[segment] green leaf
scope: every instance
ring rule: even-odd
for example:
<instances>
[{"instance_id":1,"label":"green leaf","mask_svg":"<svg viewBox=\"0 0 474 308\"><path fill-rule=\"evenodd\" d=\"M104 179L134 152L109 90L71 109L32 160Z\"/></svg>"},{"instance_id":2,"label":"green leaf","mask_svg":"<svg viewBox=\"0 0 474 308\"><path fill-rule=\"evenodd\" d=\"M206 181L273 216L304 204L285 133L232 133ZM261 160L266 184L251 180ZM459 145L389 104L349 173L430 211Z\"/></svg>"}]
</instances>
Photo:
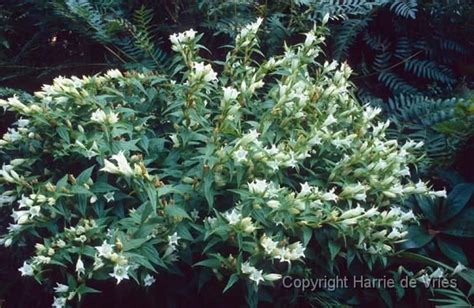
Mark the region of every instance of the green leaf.
<instances>
[{"instance_id":1,"label":"green leaf","mask_svg":"<svg viewBox=\"0 0 474 308\"><path fill-rule=\"evenodd\" d=\"M172 205L169 205L165 207L165 211L167 215L180 218L190 218L187 212L180 206L176 204Z\"/></svg>"},{"instance_id":2,"label":"green leaf","mask_svg":"<svg viewBox=\"0 0 474 308\"><path fill-rule=\"evenodd\" d=\"M211 259L207 259L194 264L193 267L196 266L201 266L211 268L216 268L220 267L221 261L217 259L213 258Z\"/></svg>"},{"instance_id":3,"label":"green leaf","mask_svg":"<svg viewBox=\"0 0 474 308\"><path fill-rule=\"evenodd\" d=\"M212 188L213 188L214 177L212 173L211 172L207 172L207 173L203 179L204 185L204 194L207 201L209 205L209 208L213 208L214 204L214 192Z\"/></svg>"},{"instance_id":4,"label":"green leaf","mask_svg":"<svg viewBox=\"0 0 474 308\"><path fill-rule=\"evenodd\" d=\"M408 228L408 234L406 237L408 240L402 243L402 247L405 249L411 249L423 247L425 245L429 242L434 238L434 235L428 233L426 229L421 226L417 225L413 225L409 227Z\"/></svg>"},{"instance_id":5,"label":"green leaf","mask_svg":"<svg viewBox=\"0 0 474 308\"><path fill-rule=\"evenodd\" d=\"M91 191L95 193L107 193L109 192L118 190L119 189L105 182L95 182L93 186L91 187Z\"/></svg>"},{"instance_id":6,"label":"green leaf","mask_svg":"<svg viewBox=\"0 0 474 308\"><path fill-rule=\"evenodd\" d=\"M129 251L140 247L149 240L145 239L147 238L138 238L140 239L135 239L127 240L123 242L123 250L125 251Z\"/></svg>"},{"instance_id":7,"label":"green leaf","mask_svg":"<svg viewBox=\"0 0 474 308\"><path fill-rule=\"evenodd\" d=\"M426 218L433 224L436 224L438 219L437 218L437 206L433 200L425 196L417 195L415 195L415 199L417 200L417 204L420 209L423 213Z\"/></svg>"},{"instance_id":8,"label":"green leaf","mask_svg":"<svg viewBox=\"0 0 474 308\"><path fill-rule=\"evenodd\" d=\"M439 247L442 253L450 259L455 262L460 262L463 264L468 264L468 261L466 256L462 248L456 244L447 240L442 239L438 237L437 240L438 247Z\"/></svg>"},{"instance_id":9,"label":"green leaf","mask_svg":"<svg viewBox=\"0 0 474 308\"><path fill-rule=\"evenodd\" d=\"M227 283L225 289L224 287L223 293L224 293L229 289L239 280L239 276L235 273L231 275Z\"/></svg>"},{"instance_id":10,"label":"green leaf","mask_svg":"<svg viewBox=\"0 0 474 308\"><path fill-rule=\"evenodd\" d=\"M64 126L60 126L62 127L58 127L56 130L60 137L69 144L70 143L70 139L68 131Z\"/></svg>"},{"instance_id":11,"label":"green leaf","mask_svg":"<svg viewBox=\"0 0 474 308\"><path fill-rule=\"evenodd\" d=\"M440 230L442 233L458 237L474 237L474 208L466 208L457 215L455 219L451 220L449 224L444 227Z\"/></svg>"},{"instance_id":12,"label":"green leaf","mask_svg":"<svg viewBox=\"0 0 474 308\"><path fill-rule=\"evenodd\" d=\"M85 183L90 179L92 172L95 167L96 166L93 166L83 171L76 179L77 184L80 185L84 184Z\"/></svg>"},{"instance_id":13,"label":"green leaf","mask_svg":"<svg viewBox=\"0 0 474 308\"><path fill-rule=\"evenodd\" d=\"M442 209L439 221L441 222L445 222L454 217L467 205L474 191L474 184L468 183L463 183L455 186L449 195Z\"/></svg>"},{"instance_id":14,"label":"green leaf","mask_svg":"<svg viewBox=\"0 0 474 308\"><path fill-rule=\"evenodd\" d=\"M336 242L329 241L328 244L328 246L330 253L331 260L334 260L337 255L341 249L341 247L340 245L335 243Z\"/></svg>"},{"instance_id":15,"label":"green leaf","mask_svg":"<svg viewBox=\"0 0 474 308\"><path fill-rule=\"evenodd\" d=\"M303 227L303 246L305 246L306 247L311 239L313 233L313 229L307 227Z\"/></svg>"}]
</instances>

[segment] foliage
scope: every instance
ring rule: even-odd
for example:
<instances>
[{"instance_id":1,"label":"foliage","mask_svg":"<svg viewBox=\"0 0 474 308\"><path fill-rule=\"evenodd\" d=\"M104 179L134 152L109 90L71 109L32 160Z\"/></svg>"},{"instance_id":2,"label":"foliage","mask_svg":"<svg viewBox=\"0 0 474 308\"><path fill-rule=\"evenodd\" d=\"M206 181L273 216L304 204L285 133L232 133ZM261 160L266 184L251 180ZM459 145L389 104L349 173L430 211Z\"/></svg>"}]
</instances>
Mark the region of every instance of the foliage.
<instances>
[{"instance_id":1,"label":"foliage","mask_svg":"<svg viewBox=\"0 0 474 308\"><path fill-rule=\"evenodd\" d=\"M445 191L432 191L425 182L411 182L409 167L418 157L411 152L422 144L408 141L402 145L384 136L388 124L377 119L380 109L359 105L352 95L348 79L351 71L347 65L334 62L319 64L315 59L321 54L324 28L315 28L307 34L304 42L286 48L284 55L267 58L260 52L256 33L263 20L259 19L239 32L224 61L215 62L221 69L217 74L209 61L200 57L200 36L192 30L170 36L172 48L177 54L173 61L173 76L150 73L122 73L116 70L90 77L57 78L52 85L46 85L27 102L14 97L0 101L2 108L18 113L18 120L1 141L3 166L1 172L2 205L11 209L12 222L1 239L6 247L29 246L31 254L19 269L23 276L33 276L36 280L57 282L54 302L57 307L81 299L84 294L95 292L90 282L115 278L117 284L129 278L144 286L152 285L156 272L179 273L182 265L191 266L197 285L224 280L223 291L233 288L245 290L247 305L254 306L265 297L265 290L286 275L305 278L383 267L395 252L396 244L405 239L407 227L415 218L412 212L399 209L403 199L409 195L445 196ZM300 296L297 290L291 296L293 302ZM345 302L344 298L333 296L332 301Z\"/></svg>"},{"instance_id":2,"label":"foliage","mask_svg":"<svg viewBox=\"0 0 474 308\"><path fill-rule=\"evenodd\" d=\"M434 200L421 197L414 198L412 208L414 208L423 215L422 224L409 227L408 240L402 244L407 249L426 247L434 240L440 252L453 262L459 262L463 264L467 264L468 260L461 246L455 243L450 237L467 238L474 237L474 231L469 222L474 219L473 214L474 214L472 204L469 202L474 191L474 184L470 183L458 183L449 194L446 200Z\"/></svg>"},{"instance_id":3,"label":"foliage","mask_svg":"<svg viewBox=\"0 0 474 308\"><path fill-rule=\"evenodd\" d=\"M426 97L418 96L410 96L400 95L389 100L387 104L382 104L386 109L386 113L392 124L388 135L401 141L409 140L424 141L424 146L420 150L420 154L426 157L419 166L420 170L425 173L436 167L449 166L454 160L455 156L458 151L474 133L472 103L472 98L467 99L461 98L437 99L437 100Z\"/></svg>"}]
</instances>

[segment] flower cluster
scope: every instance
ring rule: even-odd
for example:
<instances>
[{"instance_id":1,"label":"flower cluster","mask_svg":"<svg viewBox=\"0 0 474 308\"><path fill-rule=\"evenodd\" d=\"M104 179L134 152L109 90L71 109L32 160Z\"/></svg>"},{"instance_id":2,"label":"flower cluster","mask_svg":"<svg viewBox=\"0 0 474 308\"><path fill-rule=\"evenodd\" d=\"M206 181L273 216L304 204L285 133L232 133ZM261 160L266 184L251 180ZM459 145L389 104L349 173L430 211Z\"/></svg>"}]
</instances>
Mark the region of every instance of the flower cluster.
<instances>
[{"instance_id":1,"label":"flower cluster","mask_svg":"<svg viewBox=\"0 0 474 308\"><path fill-rule=\"evenodd\" d=\"M60 307L85 295L90 280L113 279L117 284L135 282L150 287L156 280L156 272L179 272L179 263L192 264L195 277L229 277L228 288L237 282L247 284L252 293L285 275L312 276L349 269L352 261L358 260L358 268L372 269L375 264L384 264L406 238L408 227L416 218L403 199L415 195L445 197L445 190L432 191L428 182L412 180L409 166L421 160L414 151L422 144L410 141L402 144L385 136L389 123L380 119L380 109L358 103L353 97L349 65L335 62L317 63L325 30L317 26L308 32L302 43L286 47L284 54L261 61L257 33L263 19L242 28L224 61L213 63L200 57L198 41L200 37L192 30L170 36L172 49L178 52L174 61L176 68L172 76L149 73L123 73L117 70L91 77L56 78L52 85L46 85L28 102L22 102L16 97L0 101L0 107L18 113L18 120L0 140L0 206L11 213L11 224L0 238L3 246L16 247L22 243L36 243L35 249L19 270L23 276L33 276L37 279L58 279L53 306Z\"/></svg>"},{"instance_id":2,"label":"flower cluster","mask_svg":"<svg viewBox=\"0 0 474 308\"><path fill-rule=\"evenodd\" d=\"M182 51L185 45L193 42L194 38L195 40L196 33L197 32L192 29L191 29L184 32L176 34L172 34L169 38L172 44L172 50L178 52Z\"/></svg>"}]
</instances>

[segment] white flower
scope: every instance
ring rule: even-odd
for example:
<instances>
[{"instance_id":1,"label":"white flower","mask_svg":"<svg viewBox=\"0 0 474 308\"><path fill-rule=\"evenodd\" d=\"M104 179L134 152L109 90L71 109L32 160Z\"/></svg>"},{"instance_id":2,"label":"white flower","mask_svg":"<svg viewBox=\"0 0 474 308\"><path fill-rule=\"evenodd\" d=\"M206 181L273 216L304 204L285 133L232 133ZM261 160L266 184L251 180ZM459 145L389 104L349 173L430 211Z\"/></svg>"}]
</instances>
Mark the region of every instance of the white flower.
<instances>
[{"instance_id":1,"label":"white flower","mask_svg":"<svg viewBox=\"0 0 474 308\"><path fill-rule=\"evenodd\" d=\"M288 246L288 248L290 249L289 258L292 260L296 260L306 256L304 254L305 249L302 244L302 243L298 241Z\"/></svg>"},{"instance_id":2,"label":"white flower","mask_svg":"<svg viewBox=\"0 0 474 308\"><path fill-rule=\"evenodd\" d=\"M239 94L239 91L232 87L224 87L223 90L224 94L223 95L223 100L225 101L229 101L233 100L237 98Z\"/></svg>"},{"instance_id":3,"label":"white flower","mask_svg":"<svg viewBox=\"0 0 474 308\"><path fill-rule=\"evenodd\" d=\"M426 185L423 181L419 180L419 182L415 184L415 188L414 192L417 193L426 193L428 191L428 187Z\"/></svg>"},{"instance_id":4,"label":"white flower","mask_svg":"<svg viewBox=\"0 0 474 308\"><path fill-rule=\"evenodd\" d=\"M107 76L111 78L118 78L123 77L122 73L117 69L111 69L113 70L108 70L106 73Z\"/></svg>"},{"instance_id":5,"label":"white flower","mask_svg":"<svg viewBox=\"0 0 474 308\"><path fill-rule=\"evenodd\" d=\"M458 262L457 266L454 269L452 273L452 275L454 275L462 271L466 270L466 268L462 263Z\"/></svg>"},{"instance_id":6,"label":"white flower","mask_svg":"<svg viewBox=\"0 0 474 308\"><path fill-rule=\"evenodd\" d=\"M255 271L256 271L256 268L250 265L251 264L247 261L245 262L241 265L241 269L242 273L246 274L250 274Z\"/></svg>"},{"instance_id":7,"label":"white flower","mask_svg":"<svg viewBox=\"0 0 474 308\"><path fill-rule=\"evenodd\" d=\"M260 133L256 132L258 131L254 129L252 130L251 130L240 139L239 142L240 145L246 145L250 143L253 143L258 144L258 138L260 134Z\"/></svg>"},{"instance_id":8,"label":"white flower","mask_svg":"<svg viewBox=\"0 0 474 308\"><path fill-rule=\"evenodd\" d=\"M280 204L281 203L277 200L270 200L267 202L267 206L268 206L273 209L275 209L279 208Z\"/></svg>"},{"instance_id":9,"label":"white flower","mask_svg":"<svg viewBox=\"0 0 474 308\"><path fill-rule=\"evenodd\" d=\"M34 270L32 266L25 261L24 260L23 266L18 269L21 273L21 276L33 276L34 274Z\"/></svg>"},{"instance_id":10,"label":"white flower","mask_svg":"<svg viewBox=\"0 0 474 308\"><path fill-rule=\"evenodd\" d=\"M62 308L66 306L67 298L63 297L54 297L54 300L52 306L54 308Z\"/></svg>"},{"instance_id":11,"label":"white flower","mask_svg":"<svg viewBox=\"0 0 474 308\"><path fill-rule=\"evenodd\" d=\"M397 228L393 228L393 229L387 236L388 239L398 239L402 237L403 236L402 232L401 234Z\"/></svg>"},{"instance_id":12,"label":"white flower","mask_svg":"<svg viewBox=\"0 0 474 308\"><path fill-rule=\"evenodd\" d=\"M65 240L64 242L62 239L59 239L56 244L58 247L62 248L66 246Z\"/></svg>"},{"instance_id":13,"label":"white flower","mask_svg":"<svg viewBox=\"0 0 474 308\"><path fill-rule=\"evenodd\" d=\"M248 185L249 192L255 194L264 194L268 187L268 182L267 184L266 180L261 180L257 179L252 182L249 182Z\"/></svg>"},{"instance_id":14,"label":"white flower","mask_svg":"<svg viewBox=\"0 0 474 308\"><path fill-rule=\"evenodd\" d=\"M29 210L30 219L36 217L40 215L40 208L41 210L40 206L32 206Z\"/></svg>"},{"instance_id":15,"label":"white flower","mask_svg":"<svg viewBox=\"0 0 474 308\"><path fill-rule=\"evenodd\" d=\"M263 278L267 281L274 281L278 280L282 278L282 275L274 273L270 274L263 275Z\"/></svg>"},{"instance_id":16,"label":"white flower","mask_svg":"<svg viewBox=\"0 0 474 308\"><path fill-rule=\"evenodd\" d=\"M61 293L68 292L69 288L68 286L63 284L57 283L57 285L54 289L56 293Z\"/></svg>"},{"instance_id":17,"label":"white flower","mask_svg":"<svg viewBox=\"0 0 474 308\"><path fill-rule=\"evenodd\" d=\"M95 247L100 257L109 258L110 258L113 252L113 246L109 244L104 240L101 246L97 246Z\"/></svg>"},{"instance_id":18,"label":"white flower","mask_svg":"<svg viewBox=\"0 0 474 308\"><path fill-rule=\"evenodd\" d=\"M129 279L128 272L130 266L117 264L118 265L115 265L113 273L109 275L117 280L117 284L118 284L124 279Z\"/></svg>"},{"instance_id":19,"label":"white flower","mask_svg":"<svg viewBox=\"0 0 474 308\"><path fill-rule=\"evenodd\" d=\"M322 194L322 196L321 196L324 201L331 201L336 202L338 200L338 196L334 193L335 189L336 188L332 188L331 190L327 192Z\"/></svg>"},{"instance_id":20,"label":"white flower","mask_svg":"<svg viewBox=\"0 0 474 308\"><path fill-rule=\"evenodd\" d=\"M103 110L97 109L96 111L92 113L91 117L91 121L99 123L105 123L107 118L107 116L105 112Z\"/></svg>"},{"instance_id":21,"label":"white flower","mask_svg":"<svg viewBox=\"0 0 474 308\"><path fill-rule=\"evenodd\" d=\"M197 220L199 217L199 211L197 209L193 209L190 213L191 217L193 220Z\"/></svg>"},{"instance_id":22,"label":"white flower","mask_svg":"<svg viewBox=\"0 0 474 308\"><path fill-rule=\"evenodd\" d=\"M268 155L273 156L279 153L279 151L278 147L274 144L271 144L273 145L269 148L265 148L266 151Z\"/></svg>"},{"instance_id":23,"label":"white flower","mask_svg":"<svg viewBox=\"0 0 474 308\"><path fill-rule=\"evenodd\" d=\"M173 34L169 36L169 38L172 44L172 50L179 52L183 49L183 44L191 43L190 42L194 39L197 32L192 29L191 29L184 32L177 34Z\"/></svg>"},{"instance_id":24,"label":"white flower","mask_svg":"<svg viewBox=\"0 0 474 308\"><path fill-rule=\"evenodd\" d=\"M235 209L234 209L229 213L230 212L224 213L224 217L228 220L229 224L234 225L240 222L240 221L242 217L240 213Z\"/></svg>"},{"instance_id":25,"label":"white flower","mask_svg":"<svg viewBox=\"0 0 474 308\"><path fill-rule=\"evenodd\" d=\"M255 282L257 286L259 285L260 281L264 281L263 274L262 275L263 271L261 270L255 270L250 274L249 279Z\"/></svg>"},{"instance_id":26,"label":"white flower","mask_svg":"<svg viewBox=\"0 0 474 308\"><path fill-rule=\"evenodd\" d=\"M85 268L83 262L81 258L81 256L79 256L79 257L76 264L76 269L75 269L77 274L79 275L77 276L83 275L85 272Z\"/></svg>"},{"instance_id":27,"label":"white flower","mask_svg":"<svg viewBox=\"0 0 474 308\"><path fill-rule=\"evenodd\" d=\"M197 62L193 63L193 70L189 76L190 80L197 80L195 81L203 80L204 82L208 82L212 81L217 80L217 73L213 71L213 70L210 64L205 65L203 62Z\"/></svg>"},{"instance_id":28,"label":"white flower","mask_svg":"<svg viewBox=\"0 0 474 308\"><path fill-rule=\"evenodd\" d=\"M316 37L313 32L305 33L306 37L304 44L307 48L308 47L312 45L316 39Z\"/></svg>"},{"instance_id":29,"label":"white flower","mask_svg":"<svg viewBox=\"0 0 474 308\"><path fill-rule=\"evenodd\" d=\"M410 210L404 213L402 213L400 217L402 221L404 221L415 220L416 218L416 217L413 212L414 211Z\"/></svg>"},{"instance_id":30,"label":"white flower","mask_svg":"<svg viewBox=\"0 0 474 308\"><path fill-rule=\"evenodd\" d=\"M264 249L267 254L271 254L277 247L278 243L270 238L266 236L264 236L261 241L261 245Z\"/></svg>"},{"instance_id":31,"label":"white flower","mask_svg":"<svg viewBox=\"0 0 474 308\"><path fill-rule=\"evenodd\" d=\"M22 224L24 224L28 222L29 220L29 211L25 210L21 211L17 211L13 210L11 216L14 219L15 223Z\"/></svg>"},{"instance_id":32,"label":"white flower","mask_svg":"<svg viewBox=\"0 0 474 308\"><path fill-rule=\"evenodd\" d=\"M429 194L437 197L443 198L447 198L447 194L446 189L442 189L444 190L436 191L430 191Z\"/></svg>"},{"instance_id":33,"label":"white flower","mask_svg":"<svg viewBox=\"0 0 474 308\"><path fill-rule=\"evenodd\" d=\"M443 269L438 267L430 276L430 278L442 278L444 275L444 271Z\"/></svg>"},{"instance_id":34,"label":"white flower","mask_svg":"<svg viewBox=\"0 0 474 308\"><path fill-rule=\"evenodd\" d=\"M248 152L241 147L239 147L239 149L233 153L233 157L236 162L239 163L246 162L247 160L247 156Z\"/></svg>"},{"instance_id":35,"label":"white flower","mask_svg":"<svg viewBox=\"0 0 474 308\"><path fill-rule=\"evenodd\" d=\"M16 123L16 124L19 128L23 128L27 127L30 123L30 120L26 119L24 119L20 118Z\"/></svg>"},{"instance_id":36,"label":"white flower","mask_svg":"<svg viewBox=\"0 0 474 308\"><path fill-rule=\"evenodd\" d=\"M357 207L346 211L343 213L342 214L339 218L342 219L352 218L360 215L364 213L364 209L358 205L357 206Z\"/></svg>"},{"instance_id":37,"label":"white flower","mask_svg":"<svg viewBox=\"0 0 474 308\"><path fill-rule=\"evenodd\" d=\"M91 117L91 121L98 123L105 124L114 124L118 122L118 114L114 113L112 113L106 114L103 110L99 109L96 110L96 111L92 113Z\"/></svg>"},{"instance_id":38,"label":"white flower","mask_svg":"<svg viewBox=\"0 0 474 308\"><path fill-rule=\"evenodd\" d=\"M177 234L177 232L173 233L172 235L168 236L168 241L170 246L174 248L178 245L178 240L181 239Z\"/></svg>"},{"instance_id":39,"label":"white flower","mask_svg":"<svg viewBox=\"0 0 474 308\"><path fill-rule=\"evenodd\" d=\"M156 281L156 279L152 276L148 274L147 274L144 279L144 286L149 286L153 285Z\"/></svg>"},{"instance_id":40,"label":"white flower","mask_svg":"<svg viewBox=\"0 0 474 308\"><path fill-rule=\"evenodd\" d=\"M332 114L329 114L329 115L324 122L323 121L322 127L326 127L337 122L337 121Z\"/></svg>"},{"instance_id":41,"label":"white flower","mask_svg":"<svg viewBox=\"0 0 474 308\"><path fill-rule=\"evenodd\" d=\"M311 186L306 182L302 184L300 184L301 186L301 190L299 194L299 196L303 197L311 193Z\"/></svg>"},{"instance_id":42,"label":"white flower","mask_svg":"<svg viewBox=\"0 0 474 308\"><path fill-rule=\"evenodd\" d=\"M120 151L119 153L112 156L112 159L116 161L118 165L117 166L115 165L111 162L106 159L104 159L104 164L105 166L101 169L100 170L110 173L115 174L121 174L125 176L131 177L135 174L124 155L123 151Z\"/></svg>"},{"instance_id":43,"label":"white flower","mask_svg":"<svg viewBox=\"0 0 474 308\"><path fill-rule=\"evenodd\" d=\"M106 198L107 203L108 203L115 200L114 197L114 192L109 192L105 194L104 195L105 200Z\"/></svg>"},{"instance_id":44,"label":"white flower","mask_svg":"<svg viewBox=\"0 0 474 308\"><path fill-rule=\"evenodd\" d=\"M11 205L16 199L16 197L15 196L11 196L5 195L1 194L3 195L0 195L0 207L2 207L6 205Z\"/></svg>"},{"instance_id":45,"label":"white flower","mask_svg":"<svg viewBox=\"0 0 474 308\"><path fill-rule=\"evenodd\" d=\"M431 280L429 276L426 274L423 275L417 278L418 281L422 282L425 286L425 287L429 287L430 285Z\"/></svg>"}]
</instances>

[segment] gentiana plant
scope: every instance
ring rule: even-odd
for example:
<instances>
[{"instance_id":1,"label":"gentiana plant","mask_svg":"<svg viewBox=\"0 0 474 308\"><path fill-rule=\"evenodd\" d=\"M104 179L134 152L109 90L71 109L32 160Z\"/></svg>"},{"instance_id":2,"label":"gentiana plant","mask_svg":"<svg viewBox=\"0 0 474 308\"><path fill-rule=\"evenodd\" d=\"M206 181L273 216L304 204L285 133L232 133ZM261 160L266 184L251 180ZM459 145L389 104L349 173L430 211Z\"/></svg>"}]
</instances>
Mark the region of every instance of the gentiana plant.
<instances>
[{"instance_id":1,"label":"gentiana plant","mask_svg":"<svg viewBox=\"0 0 474 308\"><path fill-rule=\"evenodd\" d=\"M407 234L406 227L416 221L414 214L399 207L406 195L444 196L446 191L431 191L427 182L411 182L409 166L419 159L411 153L421 143L409 142L402 144L386 138L385 131L389 123L378 119L379 109L361 105L354 99L348 79L352 71L345 63L317 63L326 30L322 25L305 34L304 42L286 48L285 54L267 59L259 51L257 33L262 19L241 29L223 62L212 62L200 56L199 34L192 30L170 36L175 55L173 76L112 70L103 75L79 78L57 78L52 85L46 85L28 102L14 97L0 101L0 107L18 113L18 120L1 140L0 205L11 208L11 223L0 239L6 247L24 245L35 248L19 270L23 276L31 276L40 281L54 278L57 284L53 306L62 307L79 300L83 294L96 291L87 285L92 280L132 280L145 287L154 283L159 272L178 272L180 263L192 265L196 275L204 272L227 282L225 290L239 283L247 285L249 298L259 290L276 284L283 276L306 277L337 272L339 267L360 261L368 271L376 264L384 264Z\"/></svg>"}]
</instances>

